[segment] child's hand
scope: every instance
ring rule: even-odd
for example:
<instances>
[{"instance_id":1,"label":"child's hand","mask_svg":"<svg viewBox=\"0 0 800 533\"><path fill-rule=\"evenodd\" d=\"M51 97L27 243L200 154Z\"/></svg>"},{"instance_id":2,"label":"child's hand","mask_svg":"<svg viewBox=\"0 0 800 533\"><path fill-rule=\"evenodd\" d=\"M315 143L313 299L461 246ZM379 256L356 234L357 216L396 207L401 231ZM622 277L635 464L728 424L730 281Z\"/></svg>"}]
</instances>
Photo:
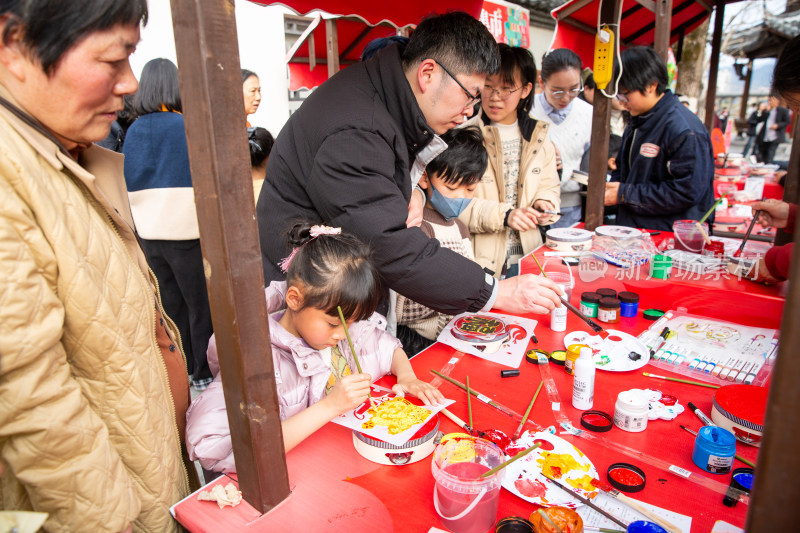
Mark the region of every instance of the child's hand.
<instances>
[{"instance_id":1,"label":"child's hand","mask_svg":"<svg viewBox=\"0 0 800 533\"><path fill-rule=\"evenodd\" d=\"M362 373L348 375L335 384L330 392L325 399L333 410L339 415L355 408L362 404L367 398L370 389L371 377L369 374Z\"/></svg>"},{"instance_id":2,"label":"child's hand","mask_svg":"<svg viewBox=\"0 0 800 533\"><path fill-rule=\"evenodd\" d=\"M397 384L392 387L393 392L399 396L403 396L407 393L410 393L423 401L425 405L435 405L444 401L444 396L435 388L428 383L415 378L405 380L399 380Z\"/></svg>"}]
</instances>

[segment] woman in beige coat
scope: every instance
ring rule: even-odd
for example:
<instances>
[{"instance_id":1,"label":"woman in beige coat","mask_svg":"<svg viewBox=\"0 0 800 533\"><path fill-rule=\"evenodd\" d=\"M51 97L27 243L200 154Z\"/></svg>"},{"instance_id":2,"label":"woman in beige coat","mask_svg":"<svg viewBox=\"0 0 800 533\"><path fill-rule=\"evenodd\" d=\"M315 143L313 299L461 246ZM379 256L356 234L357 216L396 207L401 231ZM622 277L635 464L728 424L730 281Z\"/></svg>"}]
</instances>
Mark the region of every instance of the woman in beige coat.
<instances>
[{"instance_id":1,"label":"woman in beige coat","mask_svg":"<svg viewBox=\"0 0 800 533\"><path fill-rule=\"evenodd\" d=\"M459 218L468 226L472 237L476 261L482 266L494 272L495 277L518 275L518 260L542 243L539 227L557 221L560 202L560 184L556 169L556 151L547 137L548 123L530 118L529 113L533 100L533 84L536 77L536 67L531 53L522 48L500 44L501 73L488 77L482 95L482 116L471 121L480 125L489 157L488 167L476 190L475 198Z\"/></svg>"},{"instance_id":2,"label":"woman in beige coat","mask_svg":"<svg viewBox=\"0 0 800 533\"><path fill-rule=\"evenodd\" d=\"M186 366L174 324L164 315L154 278L137 243L122 174L122 156L92 144L106 137L125 96L138 87L127 60L139 40L139 26L147 17L146 0L95 0L91 2L64 2L60 0L8 0L0 13L0 200L0 460L5 467L0 486L0 509L33 510L49 513L44 530L63 532L178 531L168 507L190 493L189 474L182 459L182 437L189 397Z\"/></svg>"}]
</instances>

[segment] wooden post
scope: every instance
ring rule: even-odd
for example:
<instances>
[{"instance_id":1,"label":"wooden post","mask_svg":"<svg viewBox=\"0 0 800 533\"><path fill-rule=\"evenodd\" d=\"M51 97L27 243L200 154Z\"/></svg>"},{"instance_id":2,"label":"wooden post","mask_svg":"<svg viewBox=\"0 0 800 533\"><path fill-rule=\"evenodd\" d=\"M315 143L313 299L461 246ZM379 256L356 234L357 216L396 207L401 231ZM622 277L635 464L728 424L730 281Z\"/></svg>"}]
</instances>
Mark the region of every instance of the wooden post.
<instances>
[{"instance_id":1,"label":"wooden post","mask_svg":"<svg viewBox=\"0 0 800 533\"><path fill-rule=\"evenodd\" d=\"M773 371L764 424L764 434L759 453L754 485L745 528L748 533L771 533L777 531L795 531L800 523L800 486L796 483L800 473L800 456L797 452L797 444L800 440L800 389L797 385L797 378L800 374L800 360L797 356L797 349L800 345L800 328L796 327L800 319L800 232L796 232L795 245L790 271L789 289L784 308L778 357ZM797 162L799 141L794 140L791 157Z\"/></svg>"},{"instance_id":2,"label":"wooden post","mask_svg":"<svg viewBox=\"0 0 800 533\"><path fill-rule=\"evenodd\" d=\"M666 65L668 58L673 0L656 0L655 5L655 27L654 46L655 50L662 59Z\"/></svg>"},{"instance_id":3,"label":"wooden post","mask_svg":"<svg viewBox=\"0 0 800 533\"><path fill-rule=\"evenodd\" d=\"M611 110L610 99L596 89L594 98L590 152L590 157L585 226L587 230L592 231L603 223L605 182L606 182L610 128L610 118ZM614 22L618 20L622 2L603 2L600 17L600 24L608 24L614 35L615 43L619 36L618 29ZM617 73L606 88L614 89Z\"/></svg>"},{"instance_id":4,"label":"wooden post","mask_svg":"<svg viewBox=\"0 0 800 533\"><path fill-rule=\"evenodd\" d=\"M753 67L753 60L750 60L747 65L747 73L745 77L745 81L741 104L740 109L739 118L745 120L748 118L747 113L747 102L748 102L751 84Z\"/></svg>"},{"instance_id":5,"label":"wooden post","mask_svg":"<svg viewBox=\"0 0 800 533\"><path fill-rule=\"evenodd\" d=\"M340 70L338 36L337 22L336 19L326 19L327 55L328 77L330 78Z\"/></svg>"},{"instance_id":6,"label":"wooden post","mask_svg":"<svg viewBox=\"0 0 800 533\"><path fill-rule=\"evenodd\" d=\"M707 91L706 96L705 123L706 128L711 132L714 122L715 110L716 88L719 66L719 58L721 51L721 41L723 28L724 16L725 0L715 0L715 17L710 66Z\"/></svg>"},{"instance_id":7,"label":"wooden post","mask_svg":"<svg viewBox=\"0 0 800 533\"><path fill-rule=\"evenodd\" d=\"M245 499L258 510L264 513L290 495L263 288L264 284L259 247L241 84L239 58L233 4L228 0L171 0L185 126L208 290L239 483Z\"/></svg>"}]
</instances>

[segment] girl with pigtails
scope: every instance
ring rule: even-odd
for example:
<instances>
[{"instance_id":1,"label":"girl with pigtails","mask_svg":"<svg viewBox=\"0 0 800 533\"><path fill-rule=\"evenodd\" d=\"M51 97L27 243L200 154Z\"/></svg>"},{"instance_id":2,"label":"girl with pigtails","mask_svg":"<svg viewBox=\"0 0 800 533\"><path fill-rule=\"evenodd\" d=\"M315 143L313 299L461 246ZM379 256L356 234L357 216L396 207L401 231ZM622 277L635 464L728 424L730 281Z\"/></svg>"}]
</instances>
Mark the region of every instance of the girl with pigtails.
<instances>
[{"instance_id":1,"label":"girl with pigtails","mask_svg":"<svg viewBox=\"0 0 800 533\"><path fill-rule=\"evenodd\" d=\"M399 395L412 394L428 405L438 403L444 398L439 391L417 378L399 341L385 331L386 319L375 312L380 297L379 276L370 259L368 246L337 228L301 223L294 226L288 235L293 251L281 264L287 275L286 281L273 281L265 291L285 451L289 451L315 431L337 416L353 409L367 400L371 382L391 372L398 380L392 391ZM204 469L216 472L236 472L219 370L216 342L212 336L208 351L208 360L215 378L211 386L193 401L187 414L187 446L191 460L199 460ZM337 308L341 306L362 370L360 374L349 348Z\"/></svg>"}]
</instances>

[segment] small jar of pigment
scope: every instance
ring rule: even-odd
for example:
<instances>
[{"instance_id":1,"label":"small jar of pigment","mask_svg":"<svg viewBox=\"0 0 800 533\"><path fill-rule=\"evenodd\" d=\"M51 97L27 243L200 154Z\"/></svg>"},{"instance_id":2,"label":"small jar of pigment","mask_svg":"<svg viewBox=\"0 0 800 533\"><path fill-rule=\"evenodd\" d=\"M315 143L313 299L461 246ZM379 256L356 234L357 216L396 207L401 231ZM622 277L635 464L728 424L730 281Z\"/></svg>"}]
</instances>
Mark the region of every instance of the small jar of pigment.
<instances>
[{"instance_id":1,"label":"small jar of pigment","mask_svg":"<svg viewBox=\"0 0 800 533\"><path fill-rule=\"evenodd\" d=\"M612 324L620 322L620 308L621 304L620 299L605 297L600 299L599 304L597 317L599 321Z\"/></svg>"},{"instance_id":2,"label":"small jar of pigment","mask_svg":"<svg viewBox=\"0 0 800 533\"><path fill-rule=\"evenodd\" d=\"M622 317L634 317L638 314L639 296L637 293L626 291L618 293L618 298L621 303L620 313Z\"/></svg>"},{"instance_id":3,"label":"small jar of pigment","mask_svg":"<svg viewBox=\"0 0 800 533\"><path fill-rule=\"evenodd\" d=\"M581 294L580 307L580 311L586 316L590 318L596 318L598 314L599 303L601 296L594 292L585 292Z\"/></svg>"},{"instance_id":4,"label":"small jar of pigment","mask_svg":"<svg viewBox=\"0 0 800 533\"><path fill-rule=\"evenodd\" d=\"M693 462L699 467L709 472L717 474L725 474L731 471L736 450L736 440L733 434L726 429L715 426L704 426L698 431L692 456Z\"/></svg>"}]
</instances>

